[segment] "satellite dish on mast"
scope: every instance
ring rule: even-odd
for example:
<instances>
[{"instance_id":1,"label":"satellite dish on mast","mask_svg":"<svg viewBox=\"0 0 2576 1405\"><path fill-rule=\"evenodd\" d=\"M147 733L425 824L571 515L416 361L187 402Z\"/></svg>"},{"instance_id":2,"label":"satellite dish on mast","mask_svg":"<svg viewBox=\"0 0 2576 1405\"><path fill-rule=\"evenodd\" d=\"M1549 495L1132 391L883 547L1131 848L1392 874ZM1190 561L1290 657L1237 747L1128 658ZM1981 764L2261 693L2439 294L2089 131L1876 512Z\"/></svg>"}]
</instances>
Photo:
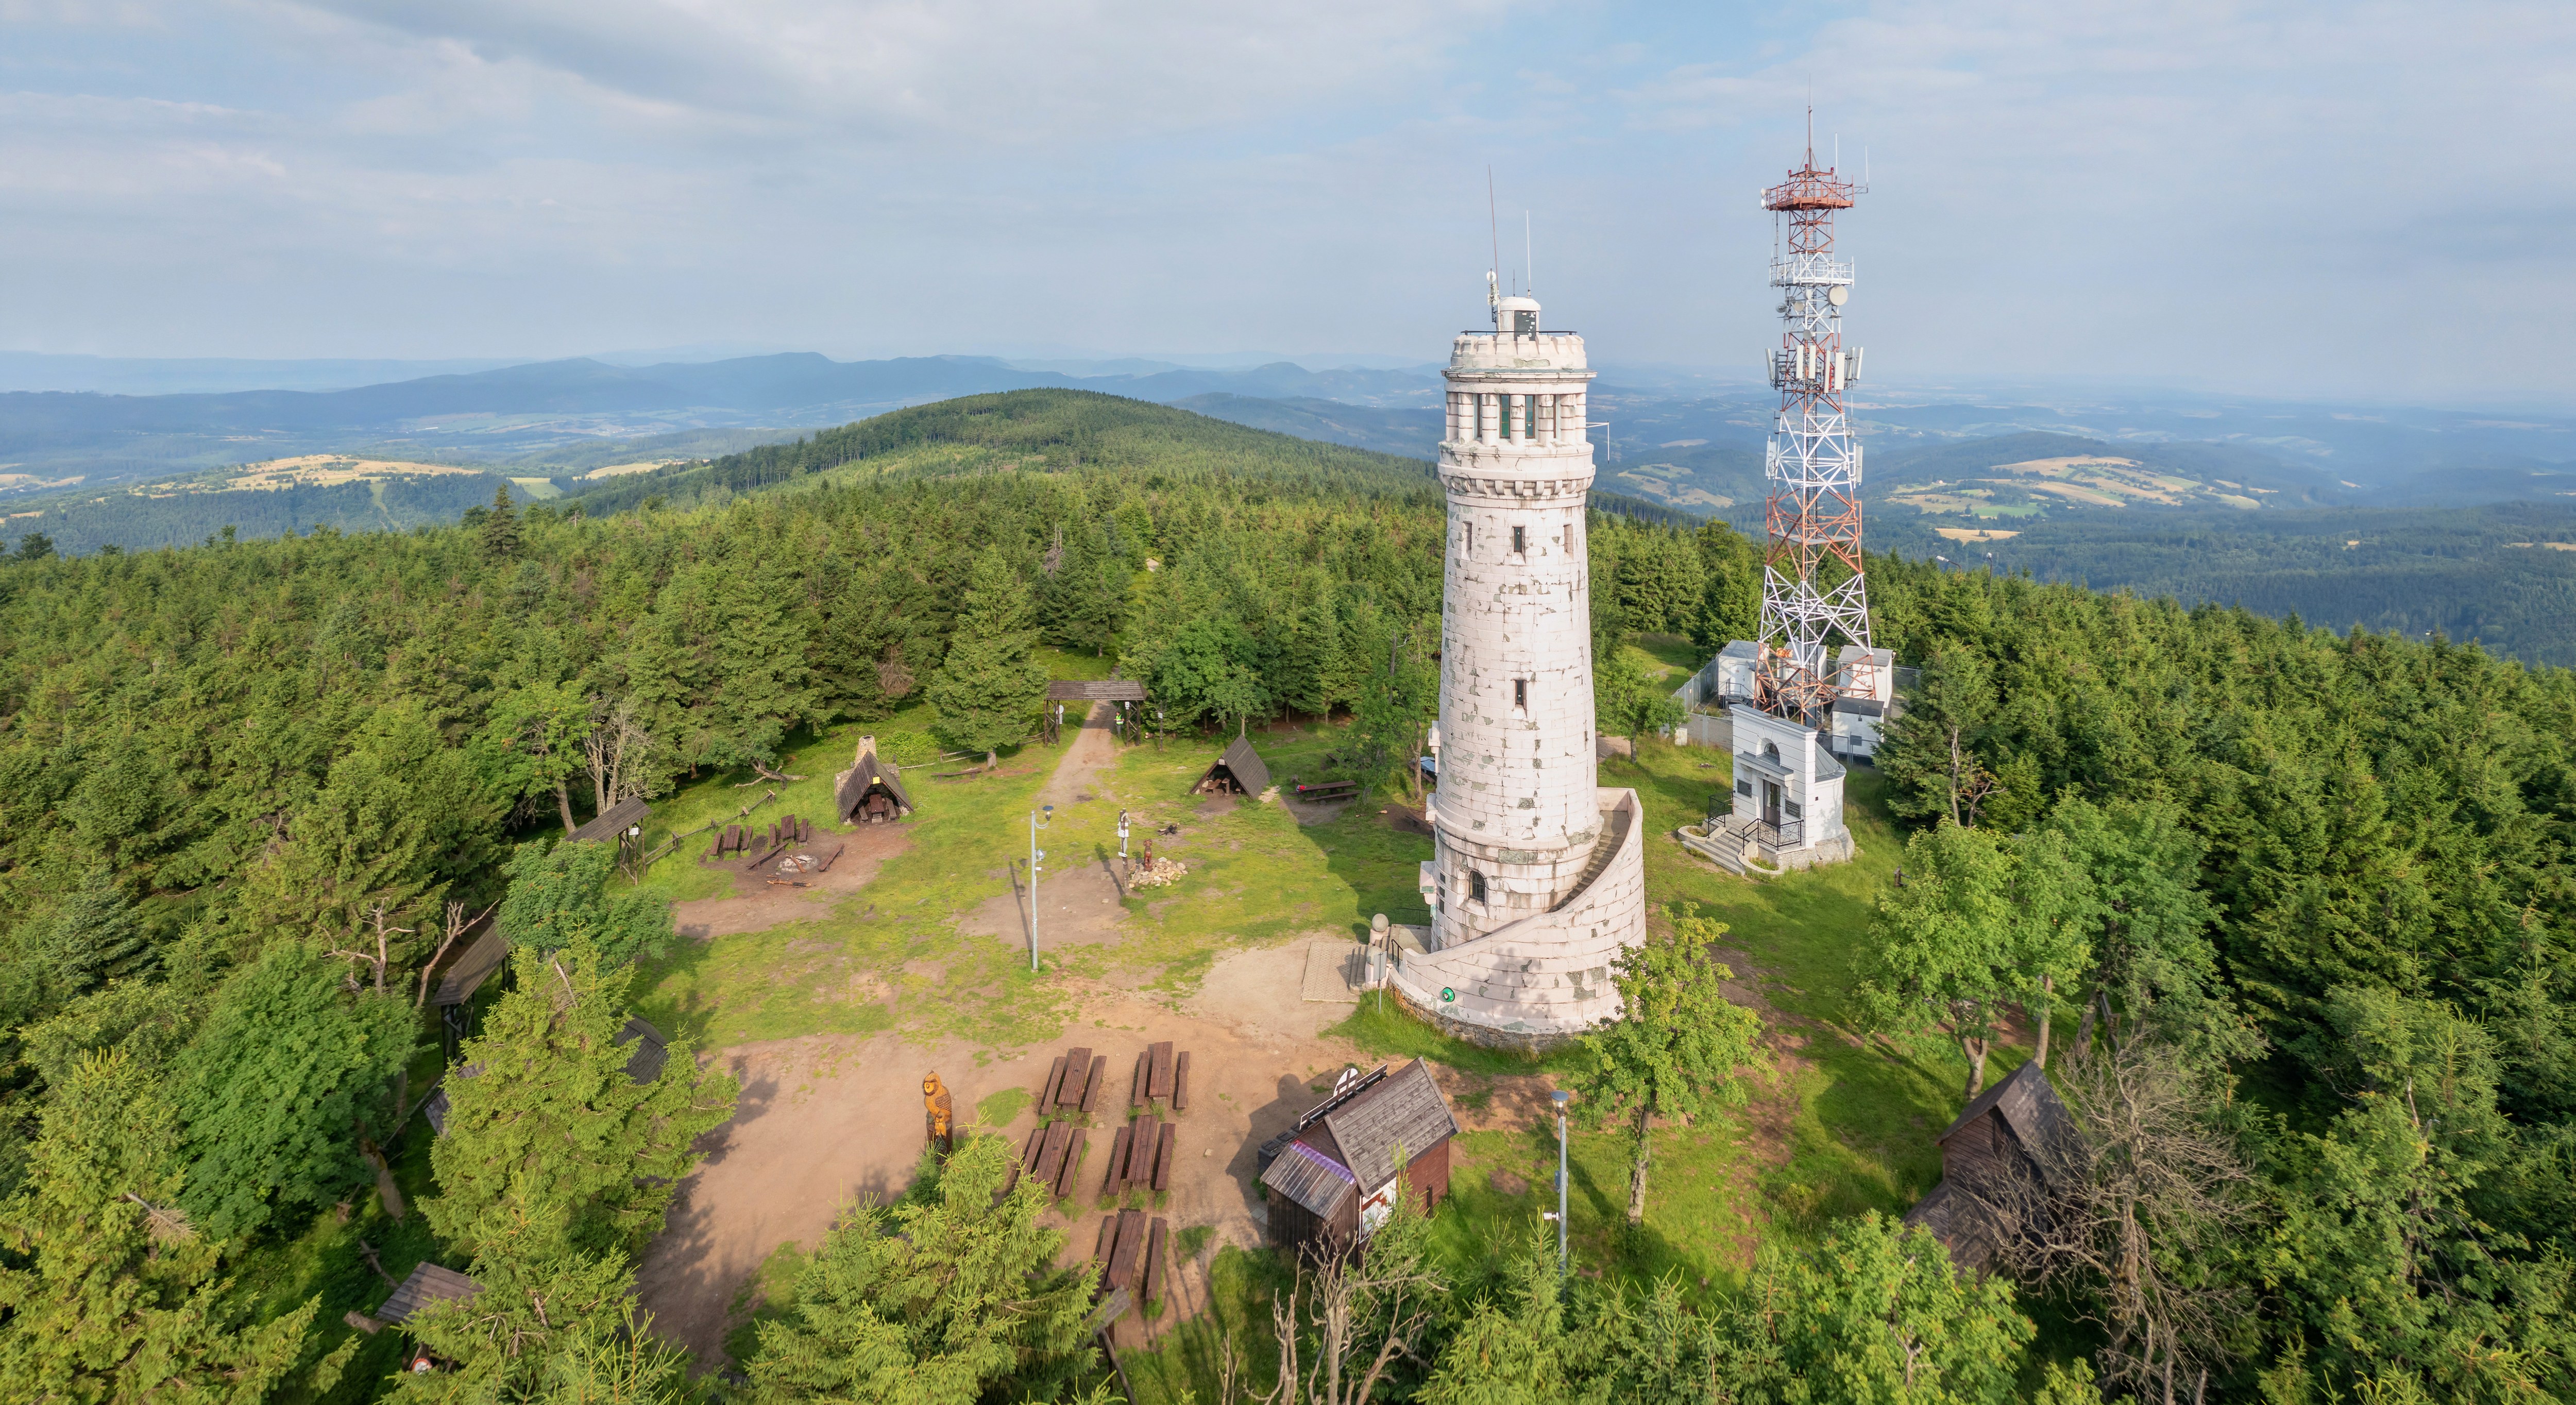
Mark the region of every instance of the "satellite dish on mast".
<instances>
[{"instance_id":1,"label":"satellite dish on mast","mask_svg":"<svg viewBox=\"0 0 2576 1405\"><path fill-rule=\"evenodd\" d=\"M1827 294L1827 299L1833 306L1840 307L1847 303L1849 295L1849 286L1840 284L1829 287Z\"/></svg>"}]
</instances>

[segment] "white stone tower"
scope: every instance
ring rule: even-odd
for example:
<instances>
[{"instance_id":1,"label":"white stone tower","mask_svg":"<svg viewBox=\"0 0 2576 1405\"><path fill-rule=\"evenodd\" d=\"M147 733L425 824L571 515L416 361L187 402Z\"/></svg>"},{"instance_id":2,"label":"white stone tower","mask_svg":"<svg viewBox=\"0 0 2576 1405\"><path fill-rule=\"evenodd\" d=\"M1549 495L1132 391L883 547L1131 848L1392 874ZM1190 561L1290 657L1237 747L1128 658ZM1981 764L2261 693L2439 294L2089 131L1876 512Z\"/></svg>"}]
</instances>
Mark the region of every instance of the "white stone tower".
<instances>
[{"instance_id":1,"label":"white stone tower","mask_svg":"<svg viewBox=\"0 0 2576 1405\"><path fill-rule=\"evenodd\" d=\"M1428 951L1405 953L1392 981L1408 1001L1463 1035L1493 1044L1551 1044L1619 1011L1608 968L1613 954L1643 939L1642 814L1634 791L1598 788L1584 511L1595 468L1584 426L1590 371L1579 334L1541 330L1534 299L1492 298L1494 328L1460 333L1446 374L1448 417L1437 469L1448 498L1437 792L1431 809L1436 857L1424 866L1424 889L1435 915Z\"/></svg>"}]
</instances>

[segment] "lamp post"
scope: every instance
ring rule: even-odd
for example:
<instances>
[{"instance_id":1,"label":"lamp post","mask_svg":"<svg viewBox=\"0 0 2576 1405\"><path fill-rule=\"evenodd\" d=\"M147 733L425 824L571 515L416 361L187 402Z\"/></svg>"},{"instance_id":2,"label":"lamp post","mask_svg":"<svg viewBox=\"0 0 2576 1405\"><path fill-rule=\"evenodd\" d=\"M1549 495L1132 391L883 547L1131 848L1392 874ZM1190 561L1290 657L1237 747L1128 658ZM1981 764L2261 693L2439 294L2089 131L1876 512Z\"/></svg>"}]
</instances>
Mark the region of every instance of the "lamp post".
<instances>
[{"instance_id":1,"label":"lamp post","mask_svg":"<svg viewBox=\"0 0 2576 1405\"><path fill-rule=\"evenodd\" d=\"M1045 852L1037 845L1038 831L1051 820L1053 806L1048 804L1031 813L1029 873L1031 878L1029 894L1029 951L1030 969L1034 974L1039 968L1038 925L1039 893L1039 877Z\"/></svg>"},{"instance_id":2,"label":"lamp post","mask_svg":"<svg viewBox=\"0 0 2576 1405\"><path fill-rule=\"evenodd\" d=\"M1557 1180L1559 1203L1555 1216L1559 1230L1560 1281L1566 1277L1568 1270L1568 1240L1566 1215L1568 1204L1568 1171L1566 1110L1571 1098L1570 1091L1554 1090L1549 1096L1556 1111L1560 1158Z\"/></svg>"},{"instance_id":3,"label":"lamp post","mask_svg":"<svg viewBox=\"0 0 2576 1405\"><path fill-rule=\"evenodd\" d=\"M1122 865L1129 861L1128 842L1130 830L1129 813L1122 809L1118 814L1116 831L1121 843L1121 856Z\"/></svg>"}]
</instances>

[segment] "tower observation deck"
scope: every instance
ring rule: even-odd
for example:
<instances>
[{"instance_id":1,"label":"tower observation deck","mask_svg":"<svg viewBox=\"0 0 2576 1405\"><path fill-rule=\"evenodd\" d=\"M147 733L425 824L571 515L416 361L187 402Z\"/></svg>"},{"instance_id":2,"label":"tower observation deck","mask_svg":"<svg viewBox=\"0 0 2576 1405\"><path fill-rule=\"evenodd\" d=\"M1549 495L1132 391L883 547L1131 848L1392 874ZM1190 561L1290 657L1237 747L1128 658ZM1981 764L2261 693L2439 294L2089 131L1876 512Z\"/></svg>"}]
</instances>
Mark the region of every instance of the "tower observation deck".
<instances>
[{"instance_id":1,"label":"tower observation deck","mask_svg":"<svg viewBox=\"0 0 2576 1405\"><path fill-rule=\"evenodd\" d=\"M1766 548L1755 703L1765 711L1816 725L1837 696L1875 692L1866 585L1862 553L1861 448L1849 429L1843 397L1860 376L1862 351L1842 345L1841 314L1853 283L1853 267L1834 252L1834 212L1851 208L1865 188L1815 164L1811 133L1804 164L1762 194L1762 207L1776 216L1770 284L1781 292L1782 336L1766 354L1770 381L1781 397L1766 449ZM1836 635L1850 645L1839 668L1827 654Z\"/></svg>"}]
</instances>

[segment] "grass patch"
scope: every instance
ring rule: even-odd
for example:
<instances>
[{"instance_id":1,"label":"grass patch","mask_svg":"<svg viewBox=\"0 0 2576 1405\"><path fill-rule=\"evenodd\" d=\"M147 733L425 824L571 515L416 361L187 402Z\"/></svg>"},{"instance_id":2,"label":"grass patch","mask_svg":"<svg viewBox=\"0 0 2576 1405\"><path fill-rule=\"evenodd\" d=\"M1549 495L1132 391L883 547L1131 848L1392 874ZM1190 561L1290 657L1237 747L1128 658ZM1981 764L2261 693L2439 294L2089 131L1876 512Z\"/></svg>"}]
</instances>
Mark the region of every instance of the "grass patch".
<instances>
[{"instance_id":1,"label":"grass patch","mask_svg":"<svg viewBox=\"0 0 2576 1405\"><path fill-rule=\"evenodd\" d=\"M1323 1032L1328 1035L1348 1039L1372 1056L1396 1062L1422 1058L1466 1072L1489 1076L1532 1075L1573 1070L1578 1056L1570 1046L1541 1057L1510 1050L1489 1049L1449 1035L1407 1009L1401 1002L1372 995L1363 998L1352 1014Z\"/></svg>"},{"instance_id":2,"label":"grass patch","mask_svg":"<svg viewBox=\"0 0 2576 1405\"><path fill-rule=\"evenodd\" d=\"M1034 1101L1035 1095L1024 1087L1012 1086L1001 1089L977 1103L976 1112L980 1124L988 1128L1002 1128L1015 1120L1019 1113Z\"/></svg>"},{"instance_id":3,"label":"grass patch","mask_svg":"<svg viewBox=\"0 0 2576 1405\"><path fill-rule=\"evenodd\" d=\"M757 1351L760 1325L786 1318L795 1306L795 1284L809 1261L798 1243L790 1241L779 1244L740 1288L726 1315L729 1322L735 1322L723 1338L723 1351L736 1363L747 1362Z\"/></svg>"}]
</instances>

